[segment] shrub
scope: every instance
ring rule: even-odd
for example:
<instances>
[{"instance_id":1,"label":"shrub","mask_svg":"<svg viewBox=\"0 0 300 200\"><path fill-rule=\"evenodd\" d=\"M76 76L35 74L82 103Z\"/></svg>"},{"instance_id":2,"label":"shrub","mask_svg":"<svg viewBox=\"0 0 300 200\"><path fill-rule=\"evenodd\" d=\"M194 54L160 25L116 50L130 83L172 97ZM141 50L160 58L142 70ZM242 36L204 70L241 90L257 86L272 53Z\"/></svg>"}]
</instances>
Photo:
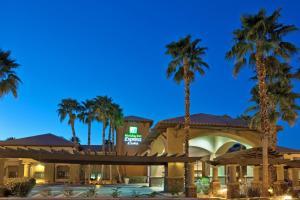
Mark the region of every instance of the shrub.
<instances>
[{"instance_id":1,"label":"shrub","mask_svg":"<svg viewBox=\"0 0 300 200\"><path fill-rule=\"evenodd\" d=\"M34 186L36 184L35 179L31 178L15 178L11 179L7 179L5 186L8 191L10 195L15 196L22 197L26 197Z\"/></svg>"},{"instance_id":2,"label":"shrub","mask_svg":"<svg viewBox=\"0 0 300 200\"><path fill-rule=\"evenodd\" d=\"M261 193L260 189L256 187L252 188L254 187L249 187L247 192L247 196L250 197L260 197Z\"/></svg>"},{"instance_id":3,"label":"shrub","mask_svg":"<svg viewBox=\"0 0 300 200\"><path fill-rule=\"evenodd\" d=\"M155 192L153 192L149 194L149 197L153 198L157 196L158 193L154 191Z\"/></svg>"},{"instance_id":4,"label":"shrub","mask_svg":"<svg viewBox=\"0 0 300 200\"><path fill-rule=\"evenodd\" d=\"M117 188L113 188L112 191L113 191L111 195L113 198L118 198L120 196L121 192L119 187L115 187Z\"/></svg>"},{"instance_id":5,"label":"shrub","mask_svg":"<svg viewBox=\"0 0 300 200\"><path fill-rule=\"evenodd\" d=\"M140 197L140 194L135 190L133 190L131 196L135 198Z\"/></svg>"},{"instance_id":6,"label":"shrub","mask_svg":"<svg viewBox=\"0 0 300 200\"><path fill-rule=\"evenodd\" d=\"M0 197L7 197L9 194L9 192L7 188L3 186L0 186Z\"/></svg>"},{"instance_id":7,"label":"shrub","mask_svg":"<svg viewBox=\"0 0 300 200\"><path fill-rule=\"evenodd\" d=\"M52 196L51 189L49 188L45 188L47 189L43 189L41 192L41 196L45 197L49 197Z\"/></svg>"},{"instance_id":8,"label":"shrub","mask_svg":"<svg viewBox=\"0 0 300 200\"><path fill-rule=\"evenodd\" d=\"M197 187L197 193L201 193L207 195L209 192L210 186L210 182L209 177L200 177L197 181L196 185Z\"/></svg>"},{"instance_id":9,"label":"shrub","mask_svg":"<svg viewBox=\"0 0 300 200\"><path fill-rule=\"evenodd\" d=\"M96 187L94 186L92 187L90 187L86 193L86 197L94 197L96 194Z\"/></svg>"},{"instance_id":10,"label":"shrub","mask_svg":"<svg viewBox=\"0 0 300 200\"><path fill-rule=\"evenodd\" d=\"M63 194L65 197L69 197L73 195L73 190L70 188L64 188L63 193Z\"/></svg>"}]
</instances>

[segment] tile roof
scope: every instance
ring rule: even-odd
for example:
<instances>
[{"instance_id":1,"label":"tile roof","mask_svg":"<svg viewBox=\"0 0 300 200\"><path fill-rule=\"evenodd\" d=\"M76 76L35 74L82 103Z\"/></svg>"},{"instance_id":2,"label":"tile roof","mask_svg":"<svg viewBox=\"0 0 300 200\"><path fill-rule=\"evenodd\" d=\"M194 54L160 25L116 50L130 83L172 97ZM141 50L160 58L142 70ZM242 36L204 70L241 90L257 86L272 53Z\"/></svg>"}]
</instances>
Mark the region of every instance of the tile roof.
<instances>
[{"instance_id":1,"label":"tile roof","mask_svg":"<svg viewBox=\"0 0 300 200\"><path fill-rule=\"evenodd\" d=\"M34 135L36 136L27 137L16 139L4 141L0 141L0 146L48 146L67 147L72 147L75 145L70 141L69 141L62 137L60 137L50 133L46 133L48 134Z\"/></svg>"},{"instance_id":2,"label":"tile roof","mask_svg":"<svg viewBox=\"0 0 300 200\"><path fill-rule=\"evenodd\" d=\"M126 116L125 118L124 116L124 121L140 122L146 122L150 123L150 127L153 123L153 120L141 117L135 116Z\"/></svg>"},{"instance_id":3,"label":"tile roof","mask_svg":"<svg viewBox=\"0 0 300 200\"><path fill-rule=\"evenodd\" d=\"M85 150L98 151L102 151L102 145L80 145L81 149L81 150Z\"/></svg>"},{"instance_id":4,"label":"tile roof","mask_svg":"<svg viewBox=\"0 0 300 200\"><path fill-rule=\"evenodd\" d=\"M248 124L245 120L232 118L229 116L225 115L221 116L208 114L200 113L198 114L192 114L191 117L191 125L199 125L206 126L204 125L213 126L218 126L235 127L248 128ZM164 125L168 124L170 125L183 124L184 122L184 116L179 116L181 117L172 118L159 121L157 125L156 124L156 128L159 128L160 125Z\"/></svg>"},{"instance_id":5,"label":"tile roof","mask_svg":"<svg viewBox=\"0 0 300 200\"><path fill-rule=\"evenodd\" d=\"M277 146L276 149L277 152L283 154L289 154L296 153L297 154L298 153L299 155L300 151L299 149L295 149L279 146Z\"/></svg>"}]
</instances>

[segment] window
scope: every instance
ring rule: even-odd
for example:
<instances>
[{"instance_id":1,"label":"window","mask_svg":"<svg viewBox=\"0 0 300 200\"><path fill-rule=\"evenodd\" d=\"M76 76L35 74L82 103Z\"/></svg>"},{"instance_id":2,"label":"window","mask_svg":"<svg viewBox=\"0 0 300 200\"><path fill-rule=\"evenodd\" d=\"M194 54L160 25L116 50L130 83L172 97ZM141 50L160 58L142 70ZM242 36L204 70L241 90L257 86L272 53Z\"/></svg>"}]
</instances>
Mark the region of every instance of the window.
<instances>
[{"instance_id":1,"label":"window","mask_svg":"<svg viewBox=\"0 0 300 200\"><path fill-rule=\"evenodd\" d=\"M69 166L57 166L56 174L56 178L59 179L68 179L69 177Z\"/></svg>"},{"instance_id":2,"label":"window","mask_svg":"<svg viewBox=\"0 0 300 200\"><path fill-rule=\"evenodd\" d=\"M18 176L18 166L8 166L7 171L8 169L8 178L17 178Z\"/></svg>"}]
</instances>

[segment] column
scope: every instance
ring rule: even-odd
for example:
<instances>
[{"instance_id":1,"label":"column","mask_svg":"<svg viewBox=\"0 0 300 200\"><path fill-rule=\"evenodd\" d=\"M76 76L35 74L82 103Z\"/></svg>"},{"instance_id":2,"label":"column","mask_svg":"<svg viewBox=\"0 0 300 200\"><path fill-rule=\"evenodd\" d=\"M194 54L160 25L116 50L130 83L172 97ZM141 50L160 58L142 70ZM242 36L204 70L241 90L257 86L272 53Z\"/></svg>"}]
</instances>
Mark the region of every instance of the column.
<instances>
[{"instance_id":1,"label":"column","mask_svg":"<svg viewBox=\"0 0 300 200\"><path fill-rule=\"evenodd\" d=\"M284 165L274 165L276 169L276 182L274 184L274 194L277 195L283 195L284 191L283 189L284 183Z\"/></svg>"},{"instance_id":2,"label":"column","mask_svg":"<svg viewBox=\"0 0 300 200\"><path fill-rule=\"evenodd\" d=\"M168 190L168 165L164 165L164 191L167 192Z\"/></svg>"},{"instance_id":3,"label":"column","mask_svg":"<svg viewBox=\"0 0 300 200\"><path fill-rule=\"evenodd\" d=\"M188 179L188 184L185 188L186 196L189 197L197 197L196 187L194 183L194 165L193 163L189 163L187 164L188 170L188 175L187 173Z\"/></svg>"},{"instance_id":4,"label":"column","mask_svg":"<svg viewBox=\"0 0 300 200\"><path fill-rule=\"evenodd\" d=\"M237 165L228 165L228 176L227 193L227 198L239 198L239 182L237 180L236 173Z\"/></svg>"},{"instance_id":5,"label":"column","mask_svg":"<svg viewBox=\"0 0 300 200\"><path fill-rule=\"evenodd\" d=\"M211 185L212 193L213 195L217 195L219 190L220 190L220 183L218 175L218 166L212 166L213 170L212 173L213 171L213 175Z\"/></svg>"},{"instance_id":6,"label":"column","mask_svg":"<svg viewBox=\"0 0 300 200\"><path fill-rule=\"evenodd\" d=\"M252 184L251 182L252 187L256 188L260 188L262 187L262 183L260 177L260 173L261 167L259 166L254 166L253 169L253 179Z\"/></svg>"},{"instance_id":7,"label":"column","mask_svg":"<svg viewBox=\"0 0 300 200\"><path fill-rule=\"evenodd\" d=\"M236 167L238 166L234 165L229 165L228 168L229 173L228 174L228 179L229 177L228 183L235 183L237 182L236 178L237 180L236 175Z\"/></svg>"},{"instance_id":8,"label":"column","mask_svg":"<svg viewBox=\"0 0 300 200\"><path fill-rule=\"evenodd\" d=\"M0 159L0 184L1 186L4 182L5 171L4 167L5 161L4 159Z\"/></svg>"},{"instance_id":9,"label":"column","mask_svg":"<svg viewBox=\"0 0 300 200\"><path fill-rule=\"evenodd\" d=\"M202 166L202 170L201 174L202 172L202 177L205 177L206 175L206 165L205 161L201 161Z\"/></svg>"},{"instance_id":10,"label":"column","mask_svg":"<svg viewBox=\"0 0 300 200\"><path fill-rule=\"evenodd\" d=\"M298 175L299 171L299 168L293 168L292 171L292 179L293 187L299 186L299 173Z\"/></svg>"},{"instance_id":11,"label":"column","mask_svg":"<svg viewBox=\"0 0 300 200\"><path fill-rule=\"evenodd\" d=\"M19 161L18 170L18 177L22 178L23 176L24 178L24 166L21 160Z\"/></svg>"},{"instance_id":12,"label":"column","mask_svg":"<svg viewBox=\"0 0 300 200\"><path fill-rule=\"evenodd\" d=\"M53 163L45 163L44 176L45 183L54 183L55 181L55 164Z\"/></svg>"},{"instance_id":13,"label":"column","mask_svg":"<svg viewBox=\"0 0 300 200\"><path fill-rule=\"evenodd\" d=\"M24 165L24 177L30 177L30 164L28 163L23 163Z\"/></svg>"}]
</instances>

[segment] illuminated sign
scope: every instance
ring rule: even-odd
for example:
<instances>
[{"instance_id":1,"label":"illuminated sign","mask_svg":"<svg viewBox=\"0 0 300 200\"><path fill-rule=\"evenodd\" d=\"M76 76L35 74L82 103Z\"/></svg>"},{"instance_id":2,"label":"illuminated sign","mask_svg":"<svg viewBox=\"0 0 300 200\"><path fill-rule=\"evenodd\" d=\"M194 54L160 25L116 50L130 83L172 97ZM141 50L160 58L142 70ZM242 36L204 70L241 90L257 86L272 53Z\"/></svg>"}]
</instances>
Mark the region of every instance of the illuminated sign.
<instances>
[{"instance_id":1,"label":"illuminated sign","mask_svg":"<svg viewBox=\"0 0 300 200\"><path fill-rule=\"evenodd\" d=\"M125 136L124 141L125 141L127 145L139 145L142 141L142 136L139 132L138 134L138 128L134 126L130 126L129 128L129 132L124 134L126 135Z\"/></svg>"}]
</instances>

